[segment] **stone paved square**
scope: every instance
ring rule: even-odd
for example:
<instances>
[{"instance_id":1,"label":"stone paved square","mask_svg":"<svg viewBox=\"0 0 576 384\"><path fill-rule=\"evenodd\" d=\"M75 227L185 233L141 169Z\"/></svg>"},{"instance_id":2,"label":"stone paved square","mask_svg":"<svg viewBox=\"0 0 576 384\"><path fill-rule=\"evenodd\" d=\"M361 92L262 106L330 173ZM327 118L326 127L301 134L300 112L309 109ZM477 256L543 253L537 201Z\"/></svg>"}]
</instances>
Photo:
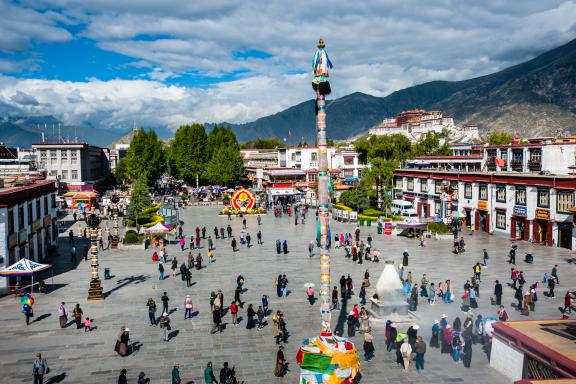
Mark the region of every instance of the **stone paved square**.
<instances>
[{"instance_id":1,"label":"stone paved square","mask_svg":"<svg viewBox=\"0 0 576 384\"><path fill-rule=\"evenodd\" d=\"M0 361L1 383L32 383L31 365L36 352L42 352L52 370L44 383L115 383L122 367L128 369L128 383L136 383L138 373L143 370L153 383L170 383L170 372L175 361L180 364L183 383L203 383L202 371L208 361L213 361L216 375L225 360L236 366L237 377L247 383L297 383L299 372L295 357L301 340L318 334L320 330L319 302L309 305L303 283L319 281L318 256L310 258L307 253L308 242L315 237L316 224L312 212L305 225L294 226L293 217L276 218L271 214L262 217L263 246L241 246L236 254L231 251L230 240L215 240L215 263L199 271L192 270L193 287L187 288L179 276L159 281L156 263L151 261L152 250L108 250L100 253L100 278L106 268L111 268L112 280L102 280L106 301L86 302L90 271L89 262L82 259L73 265L69 262L65 233L60 239L61 256L48 261L55 264L54 282L58 288L47 295L35 294L35 322L26 327L18 300L11 296L0 299ZM361 227L362 239L370 232L374 239L374 247L382 251L381 260L392 259L398 264L405 248L410 252L409 270L417 283L425 272L434 283L450 279L454 282L456 298L461 296L464 282L470 278L473 264L481 260L483 247L490 253L489 267L483 270L478 313L493 316L497 309L488 302L496 278L508 283L509 266L506 262L509 239L480 233L466 234L467 250L463 255L451 254L451 240L430 240L427 247L419 248L417 240L377 235L375 227ZM375 359L367 363L361 362L363 383L446 383L450 382L507 383L507 379L490 368L487 359L479 345L474 345L472 367L467 369L439 351L428 348L424 373L418 374L413 366L405 373L395 365L395 355L384 350L384 323L374 324ZM544 287L539 288L540 299L529 319L560 318L559 310L566 288L575 286L575 266L566 262L571 252L563 249L544 247L522 242L519 247L517 259L528 283L541 280L543 274L558 262L561 283L555 300L549 300L543 295ZM276 378L273 374L276 353L271 324L260 330L247 330L245 311L248 303L259 305L262 294L270 296L270 309L284 311L290 336L284 350L291 370L284 378ZM238 327L233 327L229 313L224 317L225 331L211 335L210 292L223 289L225 306L231 303L238 273L245 277L244 309L239 310L243 320ZM344 250L338 249L332 252L332 277L334 285L342 274L350 273L358 287L367 268L374 284L367 292L370 296L384 263L354 264L344 256ZM150 296L159 304L164 290L169 296L174 337L168 342L162 341L162 330L149 325L146 302ZM185 234L190 234L196 226L206 226L210 235L214 226L226 226L227 218L218 216L216 207L191 207L181 210ZM416 314L421 333L428 342L432 322L445 313L452 322L457 314L464 320L458 299L453 303L430 306L421 300ZM86 316L94 319L92 333L86 333L72 325L64 329L59 328L57 311L60 301L65 301L69 310L79 302ZM141 345L132 355L122 358L113 351L117 332L122 325L129 327L132 342ZM286 298L276 298L275 279L278 273L287 274L290 293ZM191 295L197 315L191 320L183 321L183 303L186 293ZM521 315L511 307L513 291L505 285L503 301L512 320L520 319ZM276 255L275 239L288 239L289 255ZM183 262L189 250L181 252L177 244L168 246L168 254ZM332 222L331 233L352 232L355 225ZM255 217L248 217L248 229L255 241L258 228ZM535 264L522 263L523 254L528 251L535 255ZM353 339L361 356L363 337L358 332ZM241 230L241 220L235 217L231 222L235 235ZM340 310L333 311L333 329L339 321ZM359 301L356 294L347 304L348 308ZM207 246L205 242L202 253L205 262ZM401 325L398 329L405 331L408 325Z\"/></svg>"}]
</instances>

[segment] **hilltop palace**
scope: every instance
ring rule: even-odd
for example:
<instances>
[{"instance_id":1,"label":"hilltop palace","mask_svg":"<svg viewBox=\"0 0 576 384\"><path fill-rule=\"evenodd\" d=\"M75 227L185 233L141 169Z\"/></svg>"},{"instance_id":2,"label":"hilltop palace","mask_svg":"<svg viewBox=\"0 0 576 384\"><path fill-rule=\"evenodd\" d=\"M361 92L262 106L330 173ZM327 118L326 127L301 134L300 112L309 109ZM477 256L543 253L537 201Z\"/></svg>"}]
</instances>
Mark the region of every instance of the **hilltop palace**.
<instances>
[{"instance_id":1,"label":"hilltop palace","mask_svg":"<svg viewBox=\"0 0 576 384\"><path fill-rule=\"evenodd\" d=\"M473 142L479 139L478 127L473 125L466 125L462 127L455 125L453 118L449 117L444 117L442 112L438 111L411 110L402 112L395 117L391 118L386 118L379 124L369 130L369 134L379 136L384 135L401 134L409 138L411 142L416 143L429 132L447 133L447 137L451 137L451 142Z\"/></svg>"}]
</instances>

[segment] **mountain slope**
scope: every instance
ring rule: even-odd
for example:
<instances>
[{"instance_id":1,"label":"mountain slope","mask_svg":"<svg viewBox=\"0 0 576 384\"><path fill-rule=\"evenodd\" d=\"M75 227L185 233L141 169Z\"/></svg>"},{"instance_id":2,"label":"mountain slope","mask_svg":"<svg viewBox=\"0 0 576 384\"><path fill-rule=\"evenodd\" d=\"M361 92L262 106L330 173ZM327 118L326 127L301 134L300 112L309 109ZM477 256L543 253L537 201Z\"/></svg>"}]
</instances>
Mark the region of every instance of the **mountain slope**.
<instances>
[{"instance_id":1,"label":"mountain slope","mask_svg":"<svg viewBox=\"0 0 576 384\"><path fill-rule=\"evenodd\" d=\"M493 74L458 82L434 81L400 90L382 98L356 93L327 102L329 138L345 139L366 131L385 117L393 116L404 110L417 108L441 110L446 114L454 116L457 122L463 124L477 124L482 131L493 129L504 129L525 136L533 136L549 134L557 130L576 131L576 39L564 45L544 53L533 59ZM253 122L239 125L230 125L242 141L259 137L276 136L283 139L291 130L294 143L302 137L309 142L315 142L314 100L310 100L270 116L264 117Z\"/></svg>"}]
</instances>

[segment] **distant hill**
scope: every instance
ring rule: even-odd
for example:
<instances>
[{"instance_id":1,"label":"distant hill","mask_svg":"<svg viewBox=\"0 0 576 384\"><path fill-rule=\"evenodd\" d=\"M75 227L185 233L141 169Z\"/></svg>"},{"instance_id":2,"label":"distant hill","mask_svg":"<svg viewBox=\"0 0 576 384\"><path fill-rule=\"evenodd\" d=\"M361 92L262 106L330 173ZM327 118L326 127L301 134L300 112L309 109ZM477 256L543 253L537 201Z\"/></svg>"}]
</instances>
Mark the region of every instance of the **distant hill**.
<instances>
[{"instance_id":1,"label":"distant hill","mask_svg":"<svg viewBox=\"0 0 576 384\"><path fill-rule=\"evenodd\" d=\"M71 126L65 125L53 116L10 116L0 120L0 141L12 146L25 147L30 147L32 143L42 141L42 131L46 141L74 140L75 138L93 145L100 146L106 146L111 142L121 137L123 132L99 129L89 126Z\"/></svg>"},{"instance_id":2,"label":"distant hill","mask_svg":"<svg viewBox=\"0 0 576 384\"><path fill-rule=\"evenodd\" d=\"M477 124L482 132L494 129L501 129L527 136L536 136L550 134L559 130L576 132L576 39L562 46L547 52L531 60L490 75L457 82L434 81L397 91L385 97L376 97L360 93L355 93L327 102L329 138L344 139L363 133L386 117L391 117L402 111L417 108L441 111L454 117L458 124ZM293 143L303 138L310 143L315 142L314 100L309 100L278 113L244 124L230 124L240 140L245 141L260 137L275 136L284 139L291 131Z\"/></svg>"}]
</instances>

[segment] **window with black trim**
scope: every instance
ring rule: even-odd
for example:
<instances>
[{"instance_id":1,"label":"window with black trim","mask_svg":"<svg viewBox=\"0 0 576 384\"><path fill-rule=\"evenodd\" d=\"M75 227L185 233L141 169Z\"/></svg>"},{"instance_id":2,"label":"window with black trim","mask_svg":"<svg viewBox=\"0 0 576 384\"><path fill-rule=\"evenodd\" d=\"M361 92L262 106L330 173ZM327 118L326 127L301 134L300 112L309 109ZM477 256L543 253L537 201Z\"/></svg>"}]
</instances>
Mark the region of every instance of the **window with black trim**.
<instances>
[{"instance_id":1,"label":"window with black trim","mask_svg":"<svg viewBox=\"0 0 576 384\"><path fill-rule=\"evenodd\" d=\"M403 178L399 177L398 176L395 180L395 185L397 189L403 189Z\"/></svg>"},{"instance_id":2,"label":"window with black trim","mask_svg":"<svg viewBox=\"0 0 576 384\"><path fill-rule=\"evenodd\" d=\"M504 186L497 186L496 189L496 201L498 202L505 203L506 201L506 187Z\"/></svg>"},{"instance_id":3,"label":"window with black trim","mask_svg":"<svg viewBox=\"0 0 576 384\"><path fill-rule=\"evenodd\" d=\"M496 228L501 229L506 229L506 213L503 211L496 211Z\"/></svg>"},{"instance_id":4,"label":"window with black trim","mask_svg":"<svg viewBox=\"0 0 576 384\"><path fill-rule=\"evenodd\" d=\"M470 183L465 183L464 188L464 198L468 199L472 199L472 184Z\"/></svg>"},{"instance_id":5,"label":"window with black trim","mask_svg":"<svg viewBox=\"0 0 576 384\"><path fill-rule=\"evenodd\" d=\"M413 191L414 189L414 178L408 178L407 181L407 190L409 191Z\"/></svg>"},{"instance_id":6,"label":"window with black trim","mask_svg":"<svg viewBox=\"0 0 576 384\"><path fill-rule=\"evenodd\" d=\"M519 189L517 188L515 192L515 204L518 205L525 206L526 204L526 189Z\"/></svg>"},{"instance_id":7,"label":"window with black trim","mask_svg":"<svg viewBox=\"0 0 576 384\"><path fill-rule=\"evenodd\" d=\"M434 191L436 195L440 195L442 192L442 181L438 180L434 180Z\"/></svg>"},{"instance_id":8,"label":"window with black trim","mask_svg":"<svg viewBox=\"0 0 576 384\"><path fill-rule=\"evenodd\" d=\"M420 191L423 192L428 192L428 180L426 179L420 179Z\"/></svg>"},{"instance_id":9,"label":"window with black trim","mask_svg":"<svg viewBox=\"0 0 576 384\"><path fill-rule=\"evenodd\" d=\"M485 184L480 184L479 187L479 200L488 200L488 186Z\"/></svg>"},{"instance_id":10,"label":"window with black trim","mask_svg":"<svg viewBox=\"0 0 576 384\"><path fill-rule=\"evenodd\" d=\"M540 208L549 208L550 204L550 191L548 190L542 189L538 189L537 194L537 206Z\"/></svg>"},{"instance_id":11,"label":"window with black trim","mask_svg":"<svg viewBox=\"0 0 576 384\"><path fill-rule=\"evenodd\" d=\"M574 207L574 192L572 191L558 191L557 194L557 212L564 213L570 213L569 209L573 207Z\"/></svg>"}]
</instances>

